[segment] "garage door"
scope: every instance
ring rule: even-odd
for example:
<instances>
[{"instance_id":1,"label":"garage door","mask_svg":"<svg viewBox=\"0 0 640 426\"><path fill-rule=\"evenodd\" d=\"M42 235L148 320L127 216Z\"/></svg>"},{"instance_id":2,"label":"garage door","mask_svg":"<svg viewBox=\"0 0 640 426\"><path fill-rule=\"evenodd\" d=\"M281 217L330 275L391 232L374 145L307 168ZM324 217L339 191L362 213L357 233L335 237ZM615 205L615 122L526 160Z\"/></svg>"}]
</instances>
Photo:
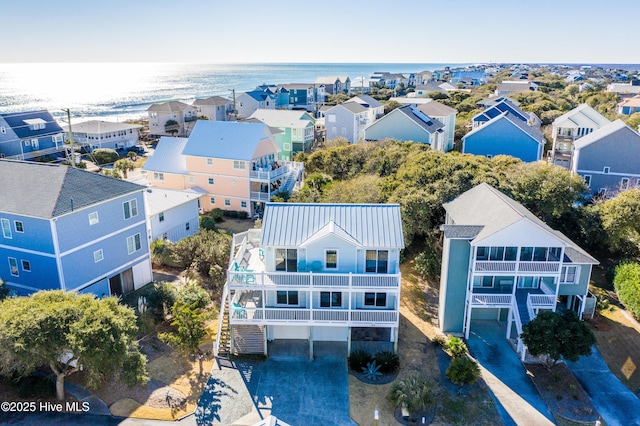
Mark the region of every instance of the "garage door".
<instances>
[{"instance_id":1,"label":"garage door","mask_svg":"<svg viewBox=\"0 0 640 426\"><path fill-rule=\"evenodd\" d=\"M269 326L268 331L268 340L279 339L309 339L309 326Z\"/></svg>"}]
</instances>

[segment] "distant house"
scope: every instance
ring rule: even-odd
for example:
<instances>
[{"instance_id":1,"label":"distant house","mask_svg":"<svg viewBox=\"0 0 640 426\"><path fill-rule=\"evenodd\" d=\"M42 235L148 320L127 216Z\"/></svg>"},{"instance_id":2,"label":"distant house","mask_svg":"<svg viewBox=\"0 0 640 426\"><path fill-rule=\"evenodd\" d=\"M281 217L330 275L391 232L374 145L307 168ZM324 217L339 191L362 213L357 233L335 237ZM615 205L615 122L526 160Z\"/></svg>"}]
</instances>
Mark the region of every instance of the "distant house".
<instances>
[{"instance_id":1,"label":"distant house","mask_svg":"<svg viewBox=\"0 0 640 426\"><path fill-rule=\"evenodd\" d=\"M521 92L526 91L538 91L538 84L527 80L505 80L498 84L494 94L497 96L508 95L508 94Z\"/></svg>"},{"instance_id":2,"label":"distant house","mask_svg":"<svg viewBox=\"0 0 640 426\"><path fill-rule=\"evenodd\" d=\"M417 109L428 116L439 121L444 125L443 130L444 131L441 151L447 152L453 149L455 136L455 125L457 110L441 103L436 101L432 101L427 103L418 105Z\"/></svg>"},{"instance_id":3,"label":"distant house","mask_svg":"<svg viewBox=\"0 0 640 426\"><path fill-rule=\"evenodd\" d=\"M519 117L509 112L505 112L488 121L484 124L474 129L463 137L463 153L467 153L491 157L498 155L509 155L527 162L539 161L542 157L545 141L543 134L535 128L530 126Z\"/></svg>"},{"instance_id":4,"label":"distant house","mask_svg":"<svg viewBox=\"0 0 640 426\"><path fill-rule=\"evenodd\" d=\"M513 106L519 107L520 103L508 97L504 96L497 97L489 97L475 103L478 107L483 109L487 109L507 99Z\"/></svg>"},{"instance_id":5,"label":"distant house","mask_svg":"<svg viewBox=\"0 0 640 426\"><path fill-rule=\"evenodd\" d=\"M570 168L571 158L573 150L573 145L575 141L611 122L601 114L587 104L582 104L577 107L555 119L552 126L553 142L551 157L552 164L558 165L566 168Z\"/></svg>"},{"instance_id":6,"label":"distant house","mask_svg":"<svg viewBox=\"0 0 640 426\"><path fill-rule=\"evenodd\" d=\"M207 193L198 187L180 191L155 188L147 188L144 193L146 204L148 208L146 212L147 217L148 233L152 241L160 239L176 242L183 238L196 234L199 229L199 214L201 210L201 199Z\"/></svg>"},{"instance_id":7,"label":"distant house","mask_svg":"<svg viewBox=\"0 0 640 426\"><path fill-rule=\"evenodd\" d=\"M239 94L236 98L236 109L240 118L246 118L250 116L258 109L276 109L276 94L266 92L262 90L255 90Z\"/></svg>"},{"instance_id":8,"label":"distant house","mask_svg":"<svg viewBox=\"0 0 640 426\"><path fill-rule=\"evenodd\" d=\"M640 94L640 80L635 80L628 83L612 83L607 86L606 91L609 92L621 94Z\"/></svg>"},{"instance_id":9,"label":"distant house","mask_svg":"<svg viewBox=\"0 0 640 426\"><path fill-rule=\"evenodd\" d=\"M316 104L320 104L324 99L324 95L320 98L316 98L316 89L313 84L283 84L278 86L278 89L283 89L287 91L288 95L288 103L287 108L292 109L304 109L308 111L314 111Z\"/></svg>"},{"instance_id":10,"label":"distant house","mask_svg":"<svg viewBox=\"0 0 640 426\"><path fill-rule=\"evenodd\" d=\"M458 88L447 82L435 82L431 81L424 84L418 85L415 87L415 91L413 92L415 97L428 97L430 93L435 92L446 94L450 91L458 90Z\"/></svg>"},{"instance_id":11,"label":"distant house","mask_svg":"<svg viewBox=\"0 0 640 426\"><path fill-rule=\"evenodd\" d=\"M401 85L405 88L409 86L411 82L409 78L400 73L380 72L374 72L370 78L370 85L376 86L380 88L385 88L393 90L397 87Z\"/></svg>"},{"instance_id":12,"label":"distant house","mask_svg":"<svg viewBox=\"0 0 640 426\"><path fill-rule=\"evenodd\" d=\"M461 83L466 86L477 86L487 84L488 80L486 73L483 71L453 71L450 83L455 84Z\"/></svg>"},{"instance_id":13,"label":"distant house","mask_svg":"<svg viewBox=\"0 0 640 426\"><path fill-rule=\"evenodd\" d=\"M280 151L280 159L285 160L292 160L294 156L297 152L308 152L314 140L315 119L310 114L305 111L293 110L277 110L257 109L250 117L258 120L271 127L275 127L281 131L274 138Z\"/></svg>"},{"instance_id":14,"label":"distant house","mask_svg":"<svg viewBox=\"0 0 640 426\"><path fill-rule=\"evenodd\" d=\"M351 143L356 143L360 141L364 138L364 128L370 123L369 118L369 109L356 102L346 102L329 108L324 111L326 137L328 140L342 137L346 139Z\"/></svg>"},{"instance_id":15,"label":"distant house","mask_svg":"<svg viewBox=\"0 0 640 426\"><path fill-rule=\"evenodd\" d=\"M120 295L141 287L152 280L149 245L146 223L146 209L143 195L144 187L128 182L66 166L31 162L0 160L0 235L0 277L8 287L23 295L42 290L55 289L100 295Z\"/></svg>"},{"instance_id":16,"label":"distant house","mask_svg":"<svg viewBox=\"0 0 640 426\"><path fill-rule=\"evenodd\" d=\"M48 155L54 155L65 150L63 130L47 110L36 111L4 113L0 114L0 158L4 158L21 160L32 159Z\"/></svg>"},{"instance_id":17,"label":"distant house","mask_svg":"<svg viewBox=\"0 0 640 426\"><path fill-rule=\"evenodd\" d=\"M430 117L423 113L416 107L409 105L395 109L378 120L374 122L364 129L365 139L371 141L383 140L389 138L404 141L410 141L428 144L434 149L442 151L444 147L444 125L436 119Z\"/></svg>"},{"instance_id":18,"label":"distant house","mask_svg":"<svg viewBox=\"0 0 640 426\"><path fill-rule=\"evenodd\" d=\"M208 120L217 121L228 121L232 119L231 114L233 110L233 101L219 96L213 96L205 99L197 99L193 101L192 105L196 108L198 117L204 117Z\"/></svg>"},{"instance_id":19,"label":"distant house","mask_svg":"<svg viewBox=\"0 0 640 426\"><path fill-rule=\"evenodd\" d=\"M508 98L503 98L503 99L489 106L482 112L472 118L472 126L474 129L485 124L494 118L506 112L511 114L516 118L524 122L529 126L539 128L541 124L541 120L532 112L526 112L522 110L517 106Z\"/></svg>"},{"instance_id":20,"label":"distant house","mask_svg":"<svg viewBox=\"0 0 640 426\"><path fill-rule=\"evenodd\" d=\"M149 135L158 137L167 135L178 136L183 136L187 135L193 124L197 119L197 111L196 107L187 104L179 101L172 101L163 103L151 105L147 110L149 119Z\"/></svg>"},{"instance_id":21,"label":"distant house","mask_svg":"<svg viewBox=\"0 0 640 426\"><path fill-rule=\"evenodd\" d=\"M68 138L72 138L77 145L87 147L91 149L104 148L108 148L118 150L136 146L139 141L139 132L142 126L133 124L112 122L100 120L92 120L80 123L73 123L71 127L72 133L69 133L69 126L62 126Z\"/></svg>"},{"instance_id":22,"label":"distant house","mask_svg":"<svg viewBox=\"0 0 640 426\"><path fill-rule=\"evenodd\" d=\"M499 321L507 326L507 339L515 338L517 351L523 359L527 350L520 338L523 325L529 323L541 311L555 311L559 307L575 311L580 317L593 314L595 299L588 289L592 266L599 262L561 233L551 228L520 204L486 183L481 183L443 206L446 212L445 223L440 227L444 235L438 311L439 328L446 333L463 333L467 339L479 320Z\"/></svg>"},{"instance_id":23,"label":"distant house","mask_svg":"<svg viewBox=\"0 0 640 426\"><path fill-rule=\"evenodd\" d=\"M324 342L330 342L346 358L351 352L359 349L373 352L382 350L393 351L397 350L399 315L399 303L401 280L399 262L404 243L399 204L325 204L267 203L261 228L233 235L232 255L223 292L222 305L221 319L226 314L230 320L223 326L226 335L234 337L216 343L217 355L258 353L268 355L275 344L281 343L312 358Z\"/></svg>"},{"instance_id":24,"label":"distant house","mask_svg":"<svg viewBox=\"0 0 640 426\"><path fill-rule=\"evenodd\" d=\"M570 170L582 176L593 193L614 194L618 191L640 186L640 136L635 130L630 128L621 120L616 120L601 127L575 141Z\"/></svg>"},{"instance_id":25,"label":"distant house","mask_svg":"<svg viewBox=\"0 0 640 426\"><path fill-rule=\"evenodd\" d=\"M189 138L161 138L153 155L148 159L142 169L147 172L151 184L159 188L180 190L198 187L207 191L201 205L205 212L216 208L246 212L250 218L263 210L264 203L270 201L272 193L280 191L290 192L303 180L304 168L302 163L281 160L278 156L278 149L268 126L262 123L213 121L198 120Z\"/></svg>"},{"instance_id":26,"label":"distant house","mask_svg":"<svg viewBox=\"0 0 640 426\"><path fill-rule=\"evenodd\" d=\"M315 84L324 86L325 95L344 94L350 95L351 91L351 79L347 76L323 76L319 77L315 80Z\"/></svg>"},{"instance_id":27,"label":"distant house","mask_svg":"<svg viewBox=\"0 0 640 426\"><path fill-rule=\"evenodd\" d=\"M633 97L626 99L621 102L617 104L616 112L619 114L630 115L637 112L640 112L640 94Z\"/></svg>"},{"instance_id":28,"label":"distant house","mask_svg":"<svg viewBox=\"0 0 640 426\"><path fill-rule=\"evenodd\" d=\"M358 103L369 110L369 117L370 123L377 119L384 115L384 104L378 101L370 96L365 94L362 94L349 99L349 102L354 102Z\"/></svg>"}]
</instances>

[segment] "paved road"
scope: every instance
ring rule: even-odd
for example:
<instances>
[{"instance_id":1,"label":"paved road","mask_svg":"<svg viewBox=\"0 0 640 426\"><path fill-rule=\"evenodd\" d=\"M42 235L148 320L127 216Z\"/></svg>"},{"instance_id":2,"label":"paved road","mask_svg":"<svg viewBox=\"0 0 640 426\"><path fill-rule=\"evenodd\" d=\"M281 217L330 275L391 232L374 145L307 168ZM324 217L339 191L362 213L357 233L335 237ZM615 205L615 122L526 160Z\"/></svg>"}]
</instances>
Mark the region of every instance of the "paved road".
<instances>
[{"instance_id":1,"label":"paved road","mask_svg":"<svg viewBox=\"0 0 640 426\"><path fill-rule=\"evenodd\" d=\"M621 383L609 369L595 346L592 349L592 355L588 357L582 357L576 362L567 362L568 367L580 382L600 414L608 426L640 426L640 400L625 386Z\"/></svg>"}]
</instances>

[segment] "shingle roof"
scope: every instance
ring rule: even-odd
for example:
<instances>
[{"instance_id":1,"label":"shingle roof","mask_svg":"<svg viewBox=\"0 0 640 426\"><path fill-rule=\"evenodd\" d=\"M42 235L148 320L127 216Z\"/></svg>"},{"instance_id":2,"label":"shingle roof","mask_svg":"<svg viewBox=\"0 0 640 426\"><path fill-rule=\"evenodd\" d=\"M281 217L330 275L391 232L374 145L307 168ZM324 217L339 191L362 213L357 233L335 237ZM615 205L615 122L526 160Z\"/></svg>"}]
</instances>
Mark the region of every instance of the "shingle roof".
<instances>
[{"instance_id":1,"label":"shingle roof","mask_svg":"<svg viewBox=\"0 0 640 426\"><path fill-rule=\"evenodd\" d=\"M356 102L354 102L348 101L341 104L336 105L336 107L340 107L341 106L346 109L354 113L360 113L368 110L367 109L367 108Z\"/></svg>"},{"instance_id":2,"label":"shingle roof","mask_svg":"<svg viewBox=\"0 0 640 426\"><path fill-rule=\"evenodd\" d=\"M133 183L62 165L4 160L0 160L0 195L0 211L22 215L48 219L62 215L78 209L134 192L140 191L145 188Z\"/></svg>"},{"instance_id":3,"label":"shingle roof","mask_svg":"<svg viewBox=\"0 0 640 426\"><path fill-rule=\"evenodd\" d=\"M406 105L395 109L392 113L396 111L403 114L430 134L432 134L440 129L444 127L444 124L438 120L427 115L421 112L418 108L411 105Z\"/></svg>"},{"instance_id":4,"label":"shingle roof","mask_svg":"<svg viewBox=\"0 0 640 426\"><path fill-rule=\"evenodd\" d=\"M458 111L455 109L436 101L432 101L427 103L421 104L417 107L418 110L427 115L431 117L442 117L457 113Z\"/></svg>"},{"instance_id":5,"label":"shingle roof","mask_svg":"<svg viewBox=\"0 0 640 426\"><path fill-rule=\"evenodd\" d=\"M147 160L142 168L146 171L161 172L177 174L188 174L185 158L182 153L187 142L188 138L166 137L161 137L153 153Z\"/></svg>"},{"instance_id":6,"label":"shingle roof","mask_svg":"<svg viewBox=\"0 0 640 426\"><path fill-rule=\"evenodd\" d=\"M328 84L332 85L338 80L342 83L344 84L349 77L347 76L321 76L316 78L315 83L318 84Z\"/></svg>"},{"instance_id":7,"label":"shingle roof","mask_svg":"<svg viewBox=\"0 0 640 426\"><path fill-rule=\"evenodd\" d=\"M395 204L312 204L290 203L267 203L265 209L262 232L261 245L268 246L296 247L307 241L319 232L325 232L332 227L339 233L342 238L351 238L364 247L404 248L404 243L399 205Z\"/></svg>"},{"instance_id":8,"label":"shingle roof","mask_svg":"<svg viewBox=\"0 0 640 426\"><path fill-rule=\"evenodd\" d=\"M472 239L476 237L482 230L484 226L455 225L442 225L441 229L444 233L445 237L451 239Z\"/></svg>"},{"instance_id":9,"label":"shingle roof","mask_svg":"<svg viewBox=\"0 0 640 426\"><path fill-rule=\"evenodd\" d=\"M143 126L134 124L113 122L101 120L91 120L80 123L72 123L71 129L75 133L95 133L95 134L112 132L117 131L142 128ZM69 132L69 126L62 126L65 132Z\"/></svg>"},{"instance_id":10,"label":"shingle roof","mask_svg":"<svg viewBox=\"0 0 640 426\"><path fill-rule=\"evenodd\" d=\"M574 141L574 145L575 149L581 149L608 136L628 128L628 134L630 138L634 138L640 142L640 135L639 135L625 124L622 120L618 119L605 125L594 131Z\"/></svg>"},{"instance_id":11,"label":"shingle roof","mask_svg":"<svg viewBox=\"0 0 640 426\"><path fill-rule=\"evenodd\" d=\"M39 111L3 113L0 115L12 129L20 139L33 136L41 136L51 134L57 134L63 131L59 125L54 119L49 112L45 110ZM45 122L44 129L32 130L26 120L39 120L40 123Z\"/></svg>"},{"instance_id":12,"label":"shingle roof","mask_svg":"<svg viewBox=\"0 0 640 426\"><path fill-rule=\"evenodd\" d=\"M449 216L457 225L474 226L482 226L482 230L473 237L473 241L480 241L524 219L533 223L542 229L562 240L565 244L574 250L566 254L570 257L571 253L577 259L579 254L582 263L589 263L598 264L597 260L592 257L563 234L551 228L523 206L500 191L485 183L481 183L457 197L443 206Z\"/></svg>"},{"instance_id":13,"label":"shingle roof","mask_svg":"<svg viewBox=\"0 0 640 426\"><path fill-rule=\"evenodd\" d=\"M482 112L473 117L471 121L488 121L504 113L504 112L508 112L512 114L517 118L524 122L528 122L530 114L520 109L507 98L492 105Z\"/></svg>"},{"instance_id":14,"label":"shingle roof","mask_svg":"<svg viewBox=\"0 0 640 426\"><path fill-rule=\"evenodd\" d=\"M151 105L147 110L153 112L177 112L184 111L188 109L193 108L192 106L182 102L178 101L170 101L165 103L155 104Z\"/></svg>"},{"instance_id":15,"label":"shingle roof","mask_svg":"<svg viewBox=\"0 0 640 426\"><path fill-rule=\"evenodd\" d=\"M202 99L195 99L191 105L198 106L210 105L215 106L223 106L231 102L231 100L218 96L213 96L208 98Z\"/></svg>"},{"instance_id":16,"label":"shingle roof","mask_svg":"<svg viewBox=\"0 0 640 426\"><path fill-rule=\"evenodd\" d=\"M382 106L383 106L383 104L377 100L368 95L364 94L362 94L348 100L351 102L356 102L364 106L371 108L376 108Z\"/></svg>"},{"instance_id":17,"label":"shingle roof","mask_svg":"<svg viewBox=\"0 0 640 426\"><path fill-rule=\"evenodd\" d=\"M233 122L198 120L182 152L183 155L250 161L253 157L259 143L263 140L270 140L270 132L265 124L246 122Z\"/></svg>"}]
</instances>

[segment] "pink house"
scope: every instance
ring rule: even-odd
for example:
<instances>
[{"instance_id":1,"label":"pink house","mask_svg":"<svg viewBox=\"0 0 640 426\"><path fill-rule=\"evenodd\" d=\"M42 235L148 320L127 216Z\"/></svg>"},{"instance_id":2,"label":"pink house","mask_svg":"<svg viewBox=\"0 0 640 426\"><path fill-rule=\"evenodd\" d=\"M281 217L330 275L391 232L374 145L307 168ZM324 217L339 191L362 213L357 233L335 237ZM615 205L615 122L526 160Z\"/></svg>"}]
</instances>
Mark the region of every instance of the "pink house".
<instances>
[{"instance_id":1,"label":"pink house","mask_svg":"<svg viewBox=\"0 0 640 426\"><path fill-rule=\"evenodd\" d=\"M198 120L189 138L162 137L156 149L143 168L147 172L149 180L153 186L170 189L182 189L198 187L208 194L203 197L203 207L205 211L217 208L228 210L245 211L251 217L262 212L265 202L270 201L273 194L279 192L291 192L303 179L303 163L280 160L278 149L267 126L259 123L212 121Z\"/></svg>"}]
</instances>

